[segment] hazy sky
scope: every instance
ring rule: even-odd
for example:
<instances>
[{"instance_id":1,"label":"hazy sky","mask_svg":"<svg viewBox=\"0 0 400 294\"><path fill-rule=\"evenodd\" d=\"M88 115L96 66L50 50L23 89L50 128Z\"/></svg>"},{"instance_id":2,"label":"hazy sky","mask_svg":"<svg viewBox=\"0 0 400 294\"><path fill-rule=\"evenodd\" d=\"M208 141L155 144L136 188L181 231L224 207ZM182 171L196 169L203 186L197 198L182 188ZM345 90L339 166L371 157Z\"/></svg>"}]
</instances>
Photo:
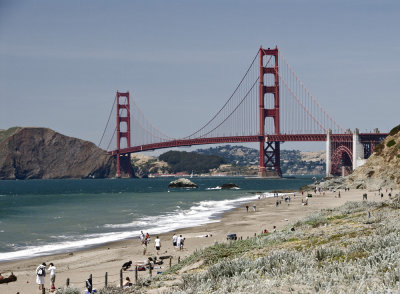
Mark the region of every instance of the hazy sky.
<instances>
[{"instance_id":1,"label":"hazy sky","mask_svg":"<svg viewBox=\"0 0 400 294\"><path fill-rule=\"evenodd\" d=\"M64 134L98 143L102 133L117 90L129 90L135 100L154 125L172 137L183 137L204 124L228 99L261 45L268 47L277 46L320 104L345 128L360 128L362 132L377 127L385 131L400 123L400 1L325 1L321 0L275 1L242 0L160 1L23 1L0 1L0 129L6 129L13 126L37 126L48 127Z\"/></svg>"}]
</instances>

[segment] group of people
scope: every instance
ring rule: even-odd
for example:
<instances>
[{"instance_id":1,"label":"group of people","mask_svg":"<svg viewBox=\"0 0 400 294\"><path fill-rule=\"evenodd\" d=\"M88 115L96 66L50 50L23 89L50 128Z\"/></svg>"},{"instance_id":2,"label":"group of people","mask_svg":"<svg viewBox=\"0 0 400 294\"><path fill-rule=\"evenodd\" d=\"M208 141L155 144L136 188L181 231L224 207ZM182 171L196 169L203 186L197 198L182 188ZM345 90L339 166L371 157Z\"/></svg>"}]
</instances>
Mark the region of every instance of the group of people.
<instances>
[{"instance_id":1,"label":"group of people","mask_svg":"<svg viewBox=\"0 0 400 294\"><path fill-rule=\"evenodd\" d=\"M254 213L256 210L256 206L254 203L253 208ZM247 204L246 206L246 210L248 213L249 209L249 207Z\"/></svg>"},{"instance_id":2,"label":"group of people","mask_svg":"<svg viewBox=\"0 0 400 294\"><path fill-rule=\"evenodd\" d=\"M39 290L42 290L44 287L45 281L45 277L47 273L47 270L50 274L50 283L51 281L50 291L55 291L55 290L56 268L53 263L50 263L48 269L46 269L46 263L41 263L36 269L36 282L39 286Z\"/></svg>"},{"instance_id":3,"label":"group of people","mask_svg":"<svg viewBox=\"0 0 400 294\"><path fill-rule=\"evenodd\" d=\"M182 237L182 235L177 236L177 234L174 234L172 239L173 243L173 246L178 250L183 250L185 238Z\"/></svg>"},{"instance_id":4,"label":"group of people","mask_svg":"<svg viewBox=\"0 0 400 294\"><path fill-rule=\"evenodd\" d=\"M150 237L149 233L144 234L142 230L139 238L142 244L143 250L143 255L146 255L147 249L147 247L150 242ZM160 236L157 236L154 242L154 244L156 251L156 252L158 256L161 249L161 241L159 237Z\"/></svg>"}]
</instances>

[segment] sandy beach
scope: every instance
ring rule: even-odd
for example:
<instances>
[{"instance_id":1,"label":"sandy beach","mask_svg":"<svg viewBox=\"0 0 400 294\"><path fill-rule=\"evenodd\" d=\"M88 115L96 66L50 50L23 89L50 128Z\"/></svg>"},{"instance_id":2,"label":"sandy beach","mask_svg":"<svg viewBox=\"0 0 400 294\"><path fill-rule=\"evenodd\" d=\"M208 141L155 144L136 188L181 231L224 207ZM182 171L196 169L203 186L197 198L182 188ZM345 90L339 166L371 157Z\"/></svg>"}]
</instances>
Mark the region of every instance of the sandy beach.
<instances>
[{"instance_id":1,"label":"sandy beach","mask_svg":"<svg viewBox=\"0 0 400 294\"><path fill-rule=\"evenodd\" d=\"M173 232L166 233L160 236L162 247L159 255L173 255L172 264L178 263L178 258L183 259L194 251L208 246L218 242L226 242L226 234L231 233L236 233L238 237L245 238L260 234L264 230L272 231L275 225L278 231L295 220L320 209L337 207L348 201L362 201L362 193L368 193L368 201L381 201L377 191L354 190L346 191L340 190L341 197L338 199L338 192L312 193L313 197L309 198L307 206L302 205L302 200L306 197L307 193L296 192L295 198L291 197L291 202L287 203L283 200L280 206L276 206L276 198L266 198L249 203L249 209L247 213L245 206L237 208L223 215L221 219L217 222L201 226L183 229L176 232L185 238L184 251L177 251L172 245ZM66 283L67 278L71 279L69 285L83 289L85 281L92 273L94 288L100 288L104 287L105 273L108 272L108 285L119 285L121 265L125 262L130 260L134 262L142 262L150 256L156 256L156 251L154 245L155 236L151 236L151 240L145 256L139 238L106 244L95 248L68 253L0 263L0 272L6 277L12 272L17 276L18 281L7 284L0 284L0 294L14 294L18 292L22 294L41 293L36 282L35 268L44 261L47 265L52 261L57 268L56 287L63 287ZM153 275L168 268L169 260L160 267L153 270ZM128 275L133 282L135 273L129 270L123 272L123 280ZM46 275L46 290L50 285L50 277ZM139 272L139 276L149 276L149 271ZM383 201L388 199L386 192ZM256 211L253 210L253 205L256 205ZM399 192L393 190L393 195Z\"/></svg>"}]
</instances>

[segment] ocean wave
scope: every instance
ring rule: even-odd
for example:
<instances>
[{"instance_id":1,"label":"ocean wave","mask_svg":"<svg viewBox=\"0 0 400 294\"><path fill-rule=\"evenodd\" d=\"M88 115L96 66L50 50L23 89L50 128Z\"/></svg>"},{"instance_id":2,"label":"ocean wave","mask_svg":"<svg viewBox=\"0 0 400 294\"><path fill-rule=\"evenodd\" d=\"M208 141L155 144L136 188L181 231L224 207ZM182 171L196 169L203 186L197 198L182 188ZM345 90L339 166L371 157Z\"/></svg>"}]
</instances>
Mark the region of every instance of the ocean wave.
<instances>
[{"instance_id":1,"label":"ocean wave","mask_svg":"<svg viewBox=\"0 0 400 294\"><path fill-rule=\"evenodd\" d=\"M194 227L209 223L218 222L217 216L242 204L248 202L264 197L273 197L272 193L246 195L237 199L215 200L207 200L201 201L193 205L188 209L182 209L177 207L175 211L163 215L155 216L148 216L128 223L118 224L105 224L103 227L109 230L123 230L118 232L106 232L74 236L63 235L57 236L52 235L52 239L58 239L58 242L54 242L37 246L31 246L17 249L13 252L0 253L0 261L11 260L65 252L76 250L83 248L136 237L139 235L141 230L152 235L168 232L188 227Z\"/></svg>"},{"instance_id":2,"label":"ocean wave","mask_svg":"<svg viewBox=\"0 0 400 294\"><path fill-rule=\"evenodd\" d=\"M215 187L211 187L204 189L207 190L220 190L223 188L221 186L217 186Z\"/></svg>"}]
</instances>

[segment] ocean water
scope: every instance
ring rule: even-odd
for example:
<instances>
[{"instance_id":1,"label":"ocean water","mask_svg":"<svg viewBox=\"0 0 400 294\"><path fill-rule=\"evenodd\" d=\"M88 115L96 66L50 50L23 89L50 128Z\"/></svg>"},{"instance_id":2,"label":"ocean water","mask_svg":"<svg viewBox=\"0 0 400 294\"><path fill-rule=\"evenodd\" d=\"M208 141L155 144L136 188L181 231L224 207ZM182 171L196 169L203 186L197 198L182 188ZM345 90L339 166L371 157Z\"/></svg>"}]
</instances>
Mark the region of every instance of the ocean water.
<instances>
[{"instance_id":1,"label":"ocean water","mask_svg":"<svg viewBox=\"0 0 400 294\"><path fill-rule=\"evenodd\" d=\"M252 179L219 177L209 178L192 178L194 182L199 185L199 189L168 189L168 184L172 178L139 179L113 179L0 181L0 261L20 259L56 253L66 252L119 240L137 237L141 230L152 234L163 233L185 227L191 227L217 221L223 213L258 198L260 194L275 190L293 190L312 182L311 177L305 177L274 179ZM236 183L241 189L233 190L223 190L215 188L225 183Z\"/></svg>"}]
</instances>

